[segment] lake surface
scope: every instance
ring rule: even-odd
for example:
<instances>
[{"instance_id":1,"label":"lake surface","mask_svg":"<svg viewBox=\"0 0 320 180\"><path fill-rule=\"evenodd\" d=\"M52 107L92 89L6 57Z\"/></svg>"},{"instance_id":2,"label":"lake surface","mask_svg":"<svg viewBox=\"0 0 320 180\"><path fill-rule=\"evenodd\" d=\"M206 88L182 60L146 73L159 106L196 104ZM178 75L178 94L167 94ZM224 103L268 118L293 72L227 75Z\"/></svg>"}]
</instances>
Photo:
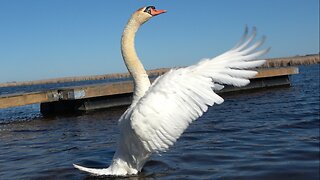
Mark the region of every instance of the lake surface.
<instances>
[{"instance_id":1,"label":"lake surface","mask_svg":"<svg viewBox=\"0 0 320 180\"><path fill-rule=\"evenodd\" d=\"M300 67L300 74L291 77L292 87L261 90L252 92L235 93L222 95L226 100L223 104L212 107L198 120L192 124L178 141L168 152L153 156L139 175L123 179L319 179L319 139L319 121L319 65ZM5 109L0 109L0 179L92 179L96 178L72 168L74 163L90 167L107 167L113 156L118 133L117 121L126 108L117 108L80 114L49 117L42 117L39 111L39 105L31 105L22 107ZM8 93L23 91L17 87L11 90L7 88L0 91ZM113 179L109 177L100 177L102 178ZM34 86L29 88L39 88Z\"/></svg>"}]
</instances>

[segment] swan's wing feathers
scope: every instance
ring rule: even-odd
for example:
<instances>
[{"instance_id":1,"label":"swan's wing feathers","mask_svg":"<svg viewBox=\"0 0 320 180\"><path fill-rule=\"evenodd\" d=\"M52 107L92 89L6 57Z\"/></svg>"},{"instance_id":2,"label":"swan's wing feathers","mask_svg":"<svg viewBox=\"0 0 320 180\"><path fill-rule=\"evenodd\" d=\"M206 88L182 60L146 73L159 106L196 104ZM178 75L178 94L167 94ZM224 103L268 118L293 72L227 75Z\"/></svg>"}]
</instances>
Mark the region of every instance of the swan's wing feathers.
<instances>
[{"instance_id":1,"label":"swan's wing feathers","mask_svg":"<svg viewBox=\"0 0 320 180\"><path fill-rule=\"evenodd\" d=\"M257 72L253 70L248 70L262 65L266 61L262 60L253 60L268 52L268 50L254 51L264 42L264 38L251 46L249 46L256 35L255 28L254 33L245 41L244 37L239 44L232 49L221 55L215 58L203 60L197 64L189 67L172 70L157 79L143 97L138 102L132 112L130 119L131 127L148 152L154 152L165 151L178 139L188 126L191 123L202 115L211 105L224 103L222 98L214 92L223 88L223 84L231 85L240 87L249 84L249 79L255 76Z\"/></svg>"},{"instance_id":2,"label":"swan's wing feathers","mask_svg":"<svg viewBox=\"0 0 320 180\"><path fill-rule=\"evenodd\" d=\"M157 81L147 93L138 103L131 116L131 125L135 132L141 140L147 150L151 152L164 151L176 141L192 121L196 120L198 118L207 110L209 105L211 106L216 103L222 103L223 99L212 91L213 85L210 78L209 78L194 74L187 73L189 69L178 69L168 73Z\"/></svg>"}]
</instances>

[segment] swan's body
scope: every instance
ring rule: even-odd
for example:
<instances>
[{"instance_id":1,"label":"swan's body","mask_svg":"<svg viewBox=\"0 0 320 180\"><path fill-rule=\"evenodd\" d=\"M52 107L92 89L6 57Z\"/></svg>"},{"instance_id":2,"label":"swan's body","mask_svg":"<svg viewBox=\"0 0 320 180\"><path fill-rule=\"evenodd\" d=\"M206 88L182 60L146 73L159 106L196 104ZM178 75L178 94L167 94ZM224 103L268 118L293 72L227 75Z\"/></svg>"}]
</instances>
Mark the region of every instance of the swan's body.
<instances>
[{"instance_id":1,"label":"swan's body","mask_svg":"<svg viewBox=\"0 0 320 180\"><path fill-rule=\"evenodd\" d=\"M110 175L123 176L137 174L141 169L152 153L162 152L171 147L189 125L207 111L208 107L217 104L221 104L224 100L218 95L214 91L220 90L225 87L221 84L231 85L240 87L250 83L248 79L255 76L258 72L244 69L254 68L263 65L265 60L253 60L266 53L269 50L254 51L265 41L263 39L248 47L254 38L256 33L254 29L253 35L246 40L247 30L241 41L237 46L223 54L212 59L205 59L194 65L185 68L173 69L155 80L151 86L147 75L135 51L134 44L134 37L139 27L153 16L163 13L165 11L157 10L153 7L148 7L140 9L133 14L124 31L122 38L122 54L129 72L131 73L134 79L134 92L133 101L131 105L121 117L119 121L120 135L117 148L111 164L108 168L100 169L87 168L76 165L73 165L77 168L95 175Z\"/></svg>"}]
</instances>

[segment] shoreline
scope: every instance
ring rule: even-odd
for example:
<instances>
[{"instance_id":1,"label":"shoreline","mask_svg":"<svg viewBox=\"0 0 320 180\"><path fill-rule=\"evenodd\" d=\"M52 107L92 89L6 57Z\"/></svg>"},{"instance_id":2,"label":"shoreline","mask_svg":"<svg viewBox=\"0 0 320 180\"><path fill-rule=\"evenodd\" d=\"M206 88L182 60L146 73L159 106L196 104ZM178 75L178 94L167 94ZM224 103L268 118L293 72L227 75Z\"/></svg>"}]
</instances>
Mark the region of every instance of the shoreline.
<instances>
[{"instance_id":1,"label":"shoreline","mask_svg":"<svg viewBox=\"0 0 320 180\"><path fill-rule=\"evenodd\" d=\"M65 83L69 82L90 81L98 80L117 79L129 78L131 77L129 73L114 73L112 74L95 75L87 76L67 77L47 79L41 80L28 81L14 82L0 83L0 88L8 87L25 86L45 84ZM310 55L300 56L289 57L275 58L265 59L267 60L266 64L262 66L262 68L281 67L293 66L308 65L315 64L319 64L320 62L319 54L314 54ZM159 76L163 74L172 68L157 68L159 69L147 70L148 75L151 76Z\"/></svg>"}]
</instances>

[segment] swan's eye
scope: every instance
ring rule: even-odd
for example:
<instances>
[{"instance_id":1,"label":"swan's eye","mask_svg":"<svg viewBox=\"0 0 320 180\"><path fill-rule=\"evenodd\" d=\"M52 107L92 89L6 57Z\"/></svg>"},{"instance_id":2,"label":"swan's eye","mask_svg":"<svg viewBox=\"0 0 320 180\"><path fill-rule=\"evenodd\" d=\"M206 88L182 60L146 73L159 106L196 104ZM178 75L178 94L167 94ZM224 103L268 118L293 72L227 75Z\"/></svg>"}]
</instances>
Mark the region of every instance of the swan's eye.
<instances>
[{"instance_id":1,"label":"swan's eye","mask_svg":"<svg viewBox=\"0 0 320 180\"><path fill-rule=\"evenodd\" d=\"M155 10L156 9L155 6L150 6L146 7L146 8L144 12L149 13L151 15L152 15L151 10Z\"/></svg>"}]
</instances>

